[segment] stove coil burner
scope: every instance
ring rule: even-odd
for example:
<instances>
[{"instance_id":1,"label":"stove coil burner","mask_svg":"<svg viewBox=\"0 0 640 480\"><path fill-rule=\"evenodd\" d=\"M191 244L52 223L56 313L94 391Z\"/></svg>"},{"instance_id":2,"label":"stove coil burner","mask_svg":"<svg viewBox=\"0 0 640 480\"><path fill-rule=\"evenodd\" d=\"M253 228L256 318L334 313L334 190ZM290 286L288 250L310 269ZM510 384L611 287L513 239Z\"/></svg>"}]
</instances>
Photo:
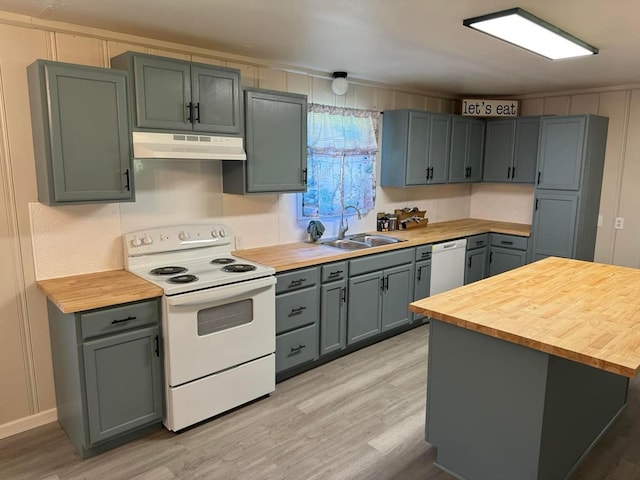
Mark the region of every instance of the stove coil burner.
<instances>
[{"instance_id":1,"label":"stove coil burner","mask_svg":"<svg viewBox=\"0 0 640 480\"><path fill-rule=\"evenodd\" d=\"M194 275L190 274L185 274L187 275L180 275L172 277L167 280L167 282L174 284L183 284L190 283L194 282L198 280L198 277Z\"/></svg>"},{"instance_id":2,"label":"stove coil burner","mask_svg":"<svg viewBox=\"0 0 640 480\"><path fill-rule=\"evenodd\" d=\"M167 266L163 267L156 268L150 271L150 274L155 275L175 275L187 272L188 269L184 267L174 266Z\"/></svg>"},{"instance_id":3,"label":"stove coil burner","mask_svg":"<svg viewBox=\"0 0 640 480\"><path fill-rule=\"evenodd\" d=\"M257 267L253 265L245 264L236 264L232 265L228 265L223 267L222 270L233 273L246 272L256 270Z\"/></svg>"},{"instance_id":4,"label":"stove coil burner","mask_svg":"<svg viewBox=\"0 0 640 480\"><path fill-rule=\"evenodd\" d=\"M237 260L230 258L218 258L211 260L211 264L221 265L225 265L230 264L235 262Z\"/></svg>"}]
</instances>

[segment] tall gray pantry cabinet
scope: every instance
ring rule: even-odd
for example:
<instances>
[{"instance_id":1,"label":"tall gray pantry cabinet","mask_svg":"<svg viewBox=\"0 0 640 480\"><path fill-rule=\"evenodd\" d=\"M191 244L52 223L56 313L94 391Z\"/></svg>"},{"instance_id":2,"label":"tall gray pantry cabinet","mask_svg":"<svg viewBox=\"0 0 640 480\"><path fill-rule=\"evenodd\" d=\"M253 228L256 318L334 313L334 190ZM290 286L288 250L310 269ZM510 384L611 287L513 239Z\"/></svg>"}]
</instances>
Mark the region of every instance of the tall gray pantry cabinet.
<instances>
[{"instance_id":1,"label":"tall gray pantry cabinet","mask_svg":"<svg viewBox=\"0 0 640 480\"><path fill-rule=\"evenodd\" d=\"M608 118L592 115L573 115L542 118L532 228L531 261L553 256L593 261L594 255L608 123Z\"/></svg>"},{"instance_id":2,"label":"tall gray pantry cabinet","mask_svg":"<svg viewBox=\"0 0 640 480\"><path fill-rule=\"evenodd\" d=\"M48 299L48 308L58 420L81 457L87 457L97 454L138 437L151 429L160 427L163 416L162 353L160 329L160 306L158 298L111 307L73 313L63 313Z\"/></svg>"},{"instance_id":3,"label":"tall gray pantry cabinet","mask_svg":"<svg viewBox=\"0 0 640 480\"><path fill-rule=\"evenodd\" d=\"M101 68L38 60L27 68L38 195L38 201L50 205L134 201L134 186L126 72Z\"/></svg>"}]
</instances>

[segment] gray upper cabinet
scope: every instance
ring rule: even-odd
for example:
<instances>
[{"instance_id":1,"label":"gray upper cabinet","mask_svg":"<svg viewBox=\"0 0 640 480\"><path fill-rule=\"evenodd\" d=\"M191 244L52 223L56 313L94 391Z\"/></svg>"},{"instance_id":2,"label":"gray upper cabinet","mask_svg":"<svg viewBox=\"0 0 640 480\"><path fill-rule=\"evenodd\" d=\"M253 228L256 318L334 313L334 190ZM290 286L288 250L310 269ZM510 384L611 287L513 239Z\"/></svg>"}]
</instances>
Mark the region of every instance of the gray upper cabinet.
<instances>
[{"instance_id":1,"label":"gray upper cabinet","mask_svg":"<svg viewBox=\"0 0 640 480\"><path fill-rule=\"evenodd\" d=\"M485 121L461 116L452 116L451 137L449 179L449 183L478 182L482 181L482 170L485 135Z\"/></svg>"},{"instance_id":2,"label":"gray upper cabinet","mask_svg":"<svg viewBox=\"0 0 640 480\"><path fill-rule=\"evenodd\" d=\"M381 167L381 186L405 186L447 183L449 175L449 166L451 131L451 115L411 110L390 110L384 112L383 117Z\"/></svg>"},{"instance_id":3,"label":"gray upper cabinet","mask_svg":"<svg viewBox=\"0 0 640 480\"><path fill-rule=\"evenodd\" d=\"M519 117L521 118L497 119L487 120L486 128L484 158L483 181L488 182L535 183L538 146L541 117Z\"/></svg>"},{"instance_id":4,"label":"gray upper cabinet","mask_svg":"<svg viewBox=\"0 0 640 480\"><path fill-rule=\"evenodd\" d=\"M582 170L584 161L584 143L586 131L586 116L564 116L548 119L542 123L541 129L539 166L539 177L537 183L537 188L559 190L579 190Z\"/></svg>"},{"instance_id":5,"label":"gray upper cabinet","mask_svg":"<svg viewBox=\"0 0 640 480\"><path fill-rule=\"evenodd\" d=\"M223 192L236 194L257 193L302 192L306 190L307 161L307 97L303 95L266 90L249 89L245 91L245 143L247 155L247 162L223 161Z\"/></svg>"},{"instance_id":6,"label":"gray upper cabinet","mask_svg":"<svg viewBox=\"0 0 640 480\"><path fill-rule=\"evenodd\" d=\"M571 116L542 118L538 165L539 169L539 181L536 186L532 230L531 260L536 260L550 255L592 261L594 257L601 189L608 124L608 118L592 115L575 115Z\"/></svg>"},{"instance_id":7,"label":"gray upper cabinet","mask_svg":"<svg viewBox=\"0 0 640 480\"><path fill-rule=\"evenodd\" d=\"M132 52L127 52L111 59L111 67L126 70L132 73L132 86L135 108L134 124L136 128L169 131L195 131L205 133L233 135L241 135L240 96L240 70Z\"/></svg>"},{"instance_id":8,"label":"gray upper cabinet","mask_svg":"<svg viewBox=\"0 0 640 480\"><path fill-rule=\"evenodd\" d=\"M134 201L134 192L131 139L128 108L127 73L101 68L38 60L27 68L38 193L38 200L49 205Z\"/></svg>"}]
</instances>

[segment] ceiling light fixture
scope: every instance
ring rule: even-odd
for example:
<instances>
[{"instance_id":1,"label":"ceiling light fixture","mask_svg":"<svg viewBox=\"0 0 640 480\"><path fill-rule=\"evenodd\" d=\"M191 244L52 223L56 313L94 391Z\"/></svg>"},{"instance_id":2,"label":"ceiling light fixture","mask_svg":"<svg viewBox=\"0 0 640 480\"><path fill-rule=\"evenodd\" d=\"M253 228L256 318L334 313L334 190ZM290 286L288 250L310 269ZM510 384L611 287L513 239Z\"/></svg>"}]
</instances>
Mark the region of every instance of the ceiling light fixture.
<instances>
[{"instance_id":1,"label":"ceiling light fixture","mask_svg":"<svg viewBox=\"0 0 640 480\"><path fill-rule=\"evenodd\" d=\"M334 79L332 82L331 87L333 91L336 95L342 95L346 94L347 90L348 90L349 84L347 80L347 72L333 72Z\"/></svg>"},{"instance_id":2,"label":"ceiling light fixture","mask_svg":"<svg viewBox=\"0 0 640 480\"><path fill-rule=\"evenodd\" d=\"M545 21L520 8L513 8L499 12L463 20L463 25L478 30L552 60L597 54L598 49Z\"/></svg>"}]
</instances>

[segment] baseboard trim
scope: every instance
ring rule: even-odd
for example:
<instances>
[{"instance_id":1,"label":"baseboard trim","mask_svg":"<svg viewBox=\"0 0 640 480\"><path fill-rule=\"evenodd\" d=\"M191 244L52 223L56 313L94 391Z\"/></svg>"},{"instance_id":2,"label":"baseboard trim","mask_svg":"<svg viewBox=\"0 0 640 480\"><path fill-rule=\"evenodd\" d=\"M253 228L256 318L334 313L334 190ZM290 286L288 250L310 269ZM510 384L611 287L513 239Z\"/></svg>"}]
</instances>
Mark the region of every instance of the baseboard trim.
<instances>
[{"instance_id":1,"label":"baseboard trim","mask_svg":"<svg viewBox=\"0 0 640 480\"><path fill-rule=\"evenodd\" d=\"M57 408L48 410L26 417L1 425L0 426L0 439L1 439L38 427L57 420Z\"/></svg>"}]
</instances>

